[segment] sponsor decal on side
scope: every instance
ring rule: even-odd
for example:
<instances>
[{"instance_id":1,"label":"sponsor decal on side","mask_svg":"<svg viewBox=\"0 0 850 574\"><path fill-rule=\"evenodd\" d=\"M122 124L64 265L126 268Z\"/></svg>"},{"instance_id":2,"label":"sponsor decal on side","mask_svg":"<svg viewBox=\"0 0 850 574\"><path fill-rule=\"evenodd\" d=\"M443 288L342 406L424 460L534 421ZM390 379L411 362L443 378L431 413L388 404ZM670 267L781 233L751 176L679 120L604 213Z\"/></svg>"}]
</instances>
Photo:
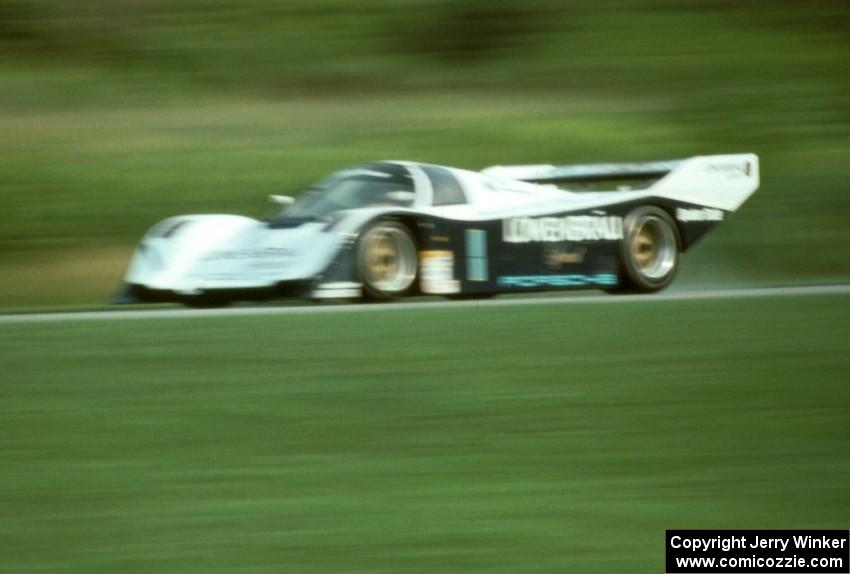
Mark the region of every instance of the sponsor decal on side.
<instances>
[{"instance_id":1,"label":"sponsor decal on side","mask_svg":"<svg viewBox=\"0 0 850 574\"><path fill-rule=\"evenodd\" d=\"M691 209L685 208L677 208L676 213L676 219L682 222L692 222L696 221L711 222L718 222L724 220L724 213L722 210L710 208L695 208Z\"/></svg>"},{"instance_id":2,"label":"sponsor decal on side","mask_svg":"<svg viewBox=\"0 0 850 574\"><path fill-rule=\"evenodd\" d=\"M470 229L465 232L466 252L466 275L468 280L473 281L488 281L487 236L487 231L478 229Z\"/></svg>"},{"instance_id":3,"label":"sponsor decal on side","mask_svg":"<svg viewBox=\"0 0 850 574\"><path fill-rule=\"evenodd\" d=\"M730 177L746 177L750 175L752 171L750 161L745 161L741 163L736 162L718 163L713 163L707 164L705 168L708 173L717 173L726 175Z\"/></svg>"},{"instance_id":4,"label":"sponsor decal on side","mask_svg":"<svg viewBox=\"0 0 850 574\"><path fill-rule=\"evenodd\" d=\"M265 248L250 248L230 250L221 250L213 251L203 257L202 261L227 260L263 259L272 258L285 258L295 256L291 249L275 247L267 247Z\"/></svg>"},{"instance_id":5,"label":"sponsor decal on side","mask_svg":"<svg viewBox=\"0 0 850 574\"><path fill-rule=\"evenodd\" d=\"M571 287L594 286L614 286L618 283L616 274L611 273L599 273L595 274L540 275L504 276L498 278L498 285L502 287L527 288L552 287Z\"/></svg>"},{"instance_id":6,"label":"sponsor decal on side","mask_svg":"<svg viewBox=\"0 0 850 574\"><path fill-rule=\"evenodd\" d=\"M576 242L614 240L623 239L623 225L621 217L613 216L587 215L572 215L561 217L542 217L538 218L522 217L503 220L503 241L510 243L549 242L571 241Z\"/></svg>"},{"instance_id":7,"label":"sponsor decal on side","mask_svg":"<svg viewBox=\"0 0 850 574\"><path fill-rule=\"evenodd\" d=\"M438 250L420 251L420 285L423 293L440 294L451 294L460 292L460 282L454 278L454 254L450 251Z\"/></svg>"},{"instance_id":8,"label":"sponsor decal on side","mask_svg":"<svg viewBox=\"0 0 850 574\"><path fill-rule=\"evenodd\" d=\"M573 248L560 248L554 246L551 248L547 248L544 252L544 260L546 265L551 268L558 269L565 265L583 263L587 249L583 247Z\"/></svg>"},{"instance_id":9,"label":"sponsor decal on side","mask_svg":"<svg viewBox=\"0 0 850 574\"><path fill-rule=\"evenodd\" d=\"M353 282L329 282L318 285L311 293L311 297L318 299L349 298L356 298L362 296L362 284Z\"/></svg>"}]
</instances>

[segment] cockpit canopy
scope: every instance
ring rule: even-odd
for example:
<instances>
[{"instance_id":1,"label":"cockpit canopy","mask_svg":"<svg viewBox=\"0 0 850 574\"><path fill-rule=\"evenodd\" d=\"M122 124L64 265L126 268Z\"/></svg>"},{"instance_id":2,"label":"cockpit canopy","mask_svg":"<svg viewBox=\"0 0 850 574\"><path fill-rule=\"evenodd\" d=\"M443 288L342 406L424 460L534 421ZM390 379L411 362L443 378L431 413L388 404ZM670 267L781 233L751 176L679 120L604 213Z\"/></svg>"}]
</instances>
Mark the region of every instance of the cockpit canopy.
<instances>
[{"instance_id":1,"label":"cockpit canopy","mask_svg":"<svg viewBox=\"0 0 850 574\"><path fill-rule=\"evenodd\" d=\"M416 199L416 192L412 176L407 169L400 165L385 163L356 167L336 172L312 186L298 197L296 201L280 215L287 219L310 220L320 220L337 211L367 207L381 206L412 207Z\"/></svg>"},{"instance_id":2,"label":"cockpit canopy","mask_svg":"<svg viewBox=\"0 0 850 574\"><path fill-rule=\"evenodd\" d=\"M404 208L457 205L468 203L462 186L450 169L434 165L418 164L413 168L401 163L381 162L357 166L336 172L307 189L294 202L273 219L274 224L286 226L327 219L336 212L367 207L400 207ZM424 190L416 185L413 171L417 171L429 181Z\"/></svg>"}]
</instances>

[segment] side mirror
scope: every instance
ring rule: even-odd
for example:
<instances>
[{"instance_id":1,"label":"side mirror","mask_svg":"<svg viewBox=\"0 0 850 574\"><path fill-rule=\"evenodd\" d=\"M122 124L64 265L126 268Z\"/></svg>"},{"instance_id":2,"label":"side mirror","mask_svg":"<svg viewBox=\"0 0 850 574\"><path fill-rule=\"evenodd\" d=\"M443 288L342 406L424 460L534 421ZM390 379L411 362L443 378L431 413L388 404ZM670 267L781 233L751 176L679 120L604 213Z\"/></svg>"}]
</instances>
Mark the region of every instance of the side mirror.
<instances>
[{"instance_id":1,"label":"side mirror","mask_svg":"<svg viewBox=\"0 0 850 574\"><path fill-rule=\"evenodd\" d=\"M296 200L292 197L283 195L269 195L269 200L274 203L282 206L291 205Z\"/></svg>"}]
</instances>

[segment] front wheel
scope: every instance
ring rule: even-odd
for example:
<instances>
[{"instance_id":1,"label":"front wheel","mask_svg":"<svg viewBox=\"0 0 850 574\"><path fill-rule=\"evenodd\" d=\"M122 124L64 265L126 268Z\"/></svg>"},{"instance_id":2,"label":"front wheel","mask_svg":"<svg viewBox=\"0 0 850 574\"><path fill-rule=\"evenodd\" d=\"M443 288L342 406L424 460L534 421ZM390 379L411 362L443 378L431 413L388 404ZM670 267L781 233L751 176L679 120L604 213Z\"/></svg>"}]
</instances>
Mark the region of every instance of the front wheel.
<instances>
[{"instance_id":1,"label":"front wheel","mask_svg":"<svg viewBox=\"0 0 850 574\"><path fill-rule=\"evenodd\" d=\"M624 236L620 251L624 283L623 287L628 291L653 292L662 289L671 283L678 268L680 242L676 226L667 212L657 207L646 206L635 209L624 218Z\"/></svg>"},{"instance_id":2,"label":"front wheel","mask_svg":"<svg viewBox=\"0 0 850 574\"><path fill-rule=\"evenodd\" d=\"M413 288L418 272L418 253L414 239L405 226L391 221L379 221L363 232L359 240L357 250L357 267L359 276L363 284L364 295L373 299L388 299L405 295Z\"/></svg>"}]
</instances>

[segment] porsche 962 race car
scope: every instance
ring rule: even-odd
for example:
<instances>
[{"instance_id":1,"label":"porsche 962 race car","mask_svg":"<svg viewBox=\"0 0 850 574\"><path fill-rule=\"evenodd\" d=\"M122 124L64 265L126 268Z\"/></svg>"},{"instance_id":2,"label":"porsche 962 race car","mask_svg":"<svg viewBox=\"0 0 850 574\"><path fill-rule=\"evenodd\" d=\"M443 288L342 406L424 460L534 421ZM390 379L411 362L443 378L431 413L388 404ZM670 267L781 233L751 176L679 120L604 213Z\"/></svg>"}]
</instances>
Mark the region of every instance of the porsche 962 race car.
<instances>
[{"instance_id":1,"label":"porsche 962 race car","mask_svg":"<svg viewBox=\"0 0 850 574\"><path fill-rule=\"evenodd\" d=\"M609 291L655 292L669 285L677 270L680 256L737 209L759 186L758 158L751 154L694 157L682 160L641 163L557 166L549 165L494 166L480 172L405 161L377 162L338 171L295 198L271 196L284 207L267 221L234 215L191 215L169 218L153 226L138 244L125 277L124 302L179 301L188 304L219 304L240 300L264 300L280 297L389 299L417 293L462 297L486 297L497 293L596 287Z\"/></svg>"}]
</instances>

